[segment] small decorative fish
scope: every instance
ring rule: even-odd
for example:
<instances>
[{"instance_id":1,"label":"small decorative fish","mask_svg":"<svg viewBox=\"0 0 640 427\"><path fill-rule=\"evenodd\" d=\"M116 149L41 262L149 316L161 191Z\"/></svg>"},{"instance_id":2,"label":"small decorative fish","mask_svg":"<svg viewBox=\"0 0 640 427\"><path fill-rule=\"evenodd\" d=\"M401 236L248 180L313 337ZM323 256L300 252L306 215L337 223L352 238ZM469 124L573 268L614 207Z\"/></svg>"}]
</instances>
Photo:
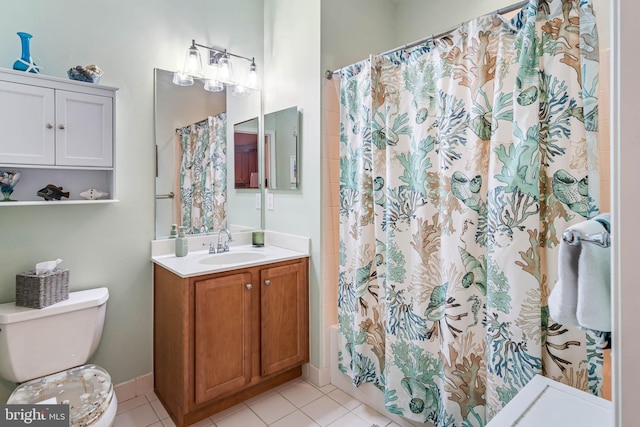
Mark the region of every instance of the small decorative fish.
<instances>
[{"instance_id":1,"label":"small decorative fish","mask_svg":"<svg viewBox=\"0 0 640 427\"><path fill-rule=\"evenodd\" d=\"M47 201L56 200L61 200L62 197L69 198L69 192L63 192L63 187L59 187L53 184L48 184L47 186L37 191L37 196L42 197Z\"/></svg>"},{"instance_id":2,"label":"small decorative fish","mask_svg":"<svg viewBox=\"0 0 640 427\"><path fill-rule=\"evenodd\" d=\"M102 192L98 190L95 188L90 188L78 194L85 199L90 200L95 200L104 197L105 197L109 194L106 192Z\"/></svg>"}]
</instances>

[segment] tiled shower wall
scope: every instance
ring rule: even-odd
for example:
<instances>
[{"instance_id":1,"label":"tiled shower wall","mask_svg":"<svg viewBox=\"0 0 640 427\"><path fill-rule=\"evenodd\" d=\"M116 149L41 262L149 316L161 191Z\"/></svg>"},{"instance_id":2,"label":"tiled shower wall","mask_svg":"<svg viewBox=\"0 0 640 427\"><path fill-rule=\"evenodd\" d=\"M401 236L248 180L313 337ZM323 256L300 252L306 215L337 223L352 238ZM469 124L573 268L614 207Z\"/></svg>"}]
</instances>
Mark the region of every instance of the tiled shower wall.
<instances>
[{"instance_id":1,"label":"tiled shower wall","mask_svg":"<svg viewBox=\"0 0 640 427\"><path fill-rule=\"evenodd\" d=\"M339 146L340 121L339 114L339 80L325 80L323 90L323 111L322 144L323 182L322 189L323 221L322 225L324 242L322 251L323 263L324 317L324 337L325 361L324 366L330 366L331 360L329 353L329 327L337 323L338 265L339 249ZM601 212L609 212L611 196L610 191L610 84L609 80L610 72L610 50L602 50L600 57L599 118L600 122L599 139L600 186Z\"/></svg>"},{"instance_id":2,"label":"tiled shower wall","mask_svg":"<svg viewBox=\"0 0 640 427\"><path fill-rule=\"evenodd\" d=\"M610 146L610 56L610 49L600 51L600 72L598 97L599 119L599 134L598 138L599 152L600 176L600 204L601 212L610 212L611 193L610 188L610 178L611 174L610 161L611 157Z\"/></svg>"},{"instance_id":3,"label":"tiled shower wall","mask_svg":"<svg viewBox=\"0 0 640 427\"><path fill-rule=\"evenodd\" d=\"M340 127L339 80L324 80L323 91L322 158L323 183L322 188L323 223L321 224L323 232L323 243L322 247L324 303L324 322L323 326L324 336L324 366L328 368L331 364L330 351L330 338L329 327L338 322L337 306L338 302L339 231L339 175Z\"/></svg>"}]
</instances>

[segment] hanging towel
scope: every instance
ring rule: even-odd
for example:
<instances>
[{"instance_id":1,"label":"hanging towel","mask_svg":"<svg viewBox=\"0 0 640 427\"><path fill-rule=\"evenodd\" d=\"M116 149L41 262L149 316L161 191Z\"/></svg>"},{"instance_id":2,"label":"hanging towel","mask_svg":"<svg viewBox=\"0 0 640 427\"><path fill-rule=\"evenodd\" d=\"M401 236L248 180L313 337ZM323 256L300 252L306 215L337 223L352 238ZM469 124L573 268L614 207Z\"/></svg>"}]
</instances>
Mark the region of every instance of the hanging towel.
<instances>
[{"instance_id":1,"label":"hanging towel","mask_svg":"<svg viewBox=\"0 0 640 427\"><path fill-rule=\"evenodd\" d=\"M560 244L558 266L559 279L549 297L549 308L551 317L559 323L576 326L597 331L611 331L611 305L610 272L611 268L610 249L601 247L593 243L583 242L575 246L571 246L562 240ZM585 235L609 231L610 214L601 214L594 218L575 225L570 228Z\"/></svg>"}]
</instances>

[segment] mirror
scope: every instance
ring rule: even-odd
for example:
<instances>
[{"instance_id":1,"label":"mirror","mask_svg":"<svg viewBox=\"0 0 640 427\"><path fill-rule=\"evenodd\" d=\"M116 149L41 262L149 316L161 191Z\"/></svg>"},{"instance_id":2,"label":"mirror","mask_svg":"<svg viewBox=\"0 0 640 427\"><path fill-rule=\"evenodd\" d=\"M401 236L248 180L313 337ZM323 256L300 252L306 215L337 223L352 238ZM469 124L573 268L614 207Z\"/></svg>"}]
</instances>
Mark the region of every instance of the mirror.
<instances>
[{"instance_id":1,"label":"mirror","mask_svg":"<svg viewBox=\"0 0 640 427\"><path fill-rule=\"evenodd\" d=\"M265 155L265 165L266 187L272 190L294 190L298 189L299 163L298 159L299 139L299 114L296 106L264 115Z\"/></svg>"},{"instance_id":2,"label":"mirror","mask_svg":"<svg viewBox=\"0 0 640 427\"><path fill-rule=\"evenodd\" d=\"M215 232L224 227L234 230L249 230L262 228L262 217L260 204L256 204L256 195L261 191L260 187L236 189L234 177L235 170L234 133L236 125L255 120L256 126L261 115L260 91L250 90L247 96L240 97L232 96L230 90L211 92L204 90L202 82L197 79L192 86L177 86L172 83L173 72L155 68L155 132L156 154L156 239L168 238L172 224L182 224L186 210L191 209L191 214L188 218L190 235L206 232ZM214 134L218 145L198 162L184 154L195 150L183 150L182 147L193 147L197 135L205 135L208 141L212 140ZM199 182L203 170L208 170L203 191L184 192L187 200L192 199L192 205L182 204L185 182ZM199 199L205 205L213 204L213 219L199 220L196 203ZM200 167L205 164L211 168Z\"/></svg>"}]
</instances>

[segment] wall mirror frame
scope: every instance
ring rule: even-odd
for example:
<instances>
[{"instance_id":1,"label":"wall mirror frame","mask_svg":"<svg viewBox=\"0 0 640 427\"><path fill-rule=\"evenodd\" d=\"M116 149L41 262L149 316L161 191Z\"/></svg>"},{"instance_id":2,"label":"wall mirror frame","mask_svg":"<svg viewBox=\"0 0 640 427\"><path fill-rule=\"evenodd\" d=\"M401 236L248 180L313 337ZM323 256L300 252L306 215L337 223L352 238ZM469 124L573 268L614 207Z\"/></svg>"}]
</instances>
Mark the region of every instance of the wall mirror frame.
<instances>
[{"instance_id":1,"label":"wall mirror frame","mask_svg":"<svg viewBox=\"0 0 640 427\"><path fill-rule=\"evenodd\" d=\"M262 200L262 183L263 170L258 168L257 186L250 188L235 188L235 173L234 132L235 126L253 120L257 121L258 140L262 140L261 111L261 94L259 90L250 90L248 96L238 97L231 95L231 87L221 92L211 92L204 90L202 81L195 80L193 86L177 86L172 83L173 72L157 68L154 71L155 93L154 101L155 115L156 172L155 239L168 238L172 224L181 224L183 214L180 191L181 171L183 159L180 149L181 145L178 134L180 129L200 123L205 119L225 113L226 159L226 170L224 174L218 173L213 185L218 189L223 188L226 194L225 218L213 222L214 226L194 225L190 234L213 233L224 227L234 231L246 231L263 228ZM262 154L258 148L258 165L262 164ZM219 177L224 176L224 183Z\"/></svg>"},{"instance_id":2,"label":"wall mirror frame","mask_svg":"<svg viewBox=\"0 0 640 427\"><path fill-rule=\"evenodd\" d=\"M265 187L271 191L298 191L299 180L300 124L300 114L297 106L287 108L270 113L264 115L264 131Z\"/></svg>"}]
</instances>

